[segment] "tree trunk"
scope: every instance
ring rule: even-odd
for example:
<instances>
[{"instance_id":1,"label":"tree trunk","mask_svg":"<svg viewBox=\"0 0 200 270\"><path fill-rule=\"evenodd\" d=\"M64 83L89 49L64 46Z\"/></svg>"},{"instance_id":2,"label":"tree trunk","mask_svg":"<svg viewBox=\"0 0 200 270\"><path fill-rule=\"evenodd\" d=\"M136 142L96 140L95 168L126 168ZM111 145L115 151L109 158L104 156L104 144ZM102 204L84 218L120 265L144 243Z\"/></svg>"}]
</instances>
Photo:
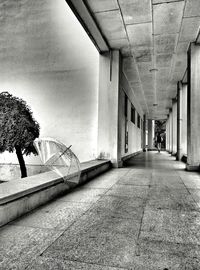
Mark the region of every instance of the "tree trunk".
<instances>
[{"instance_id":1,"label":"tree trunk","mask_svg":"<svg viewBox=\"0 0 200 270\"><path fill-rule=\"evenodd\" d=\"M23 178L27 177L27 172L23 156L21 149L19 146L15 146L16 152L20 167L21 173L21 178Z\"/></svg>"}]
</instances>

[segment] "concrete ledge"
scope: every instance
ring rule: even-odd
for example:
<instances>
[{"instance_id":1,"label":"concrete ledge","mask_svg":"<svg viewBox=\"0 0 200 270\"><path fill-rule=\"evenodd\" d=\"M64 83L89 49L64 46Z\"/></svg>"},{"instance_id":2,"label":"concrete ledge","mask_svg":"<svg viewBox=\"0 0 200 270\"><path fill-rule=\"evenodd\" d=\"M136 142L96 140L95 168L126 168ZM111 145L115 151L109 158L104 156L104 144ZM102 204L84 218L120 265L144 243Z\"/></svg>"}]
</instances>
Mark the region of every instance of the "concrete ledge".
<instances>
[{"instance_id":1,"label":"concrete ledge","mask_svg":"<svg viewBox=\"0 0 200 270\"><path fill-rule=\"evenodd\" d=\"M60 195L64 194L77 185L78 185L69 181L73 179L74 175L75 174L71 174L64 178L70 182L64 182L62 178L58 176L55 172L48 172L44 173L22 179L17 179L10 182L0 184L0 226L2 226L9 222L26 213L43 204L44 204ZM81 184L106 171L110 169L111 165L110 161L106 160L96 160L88 162L81 164L81 175L79 184Z\"/></svg>"},{"instance_id":2,"label":"concrete ledge","mask_svg":"<svg viewBox=\"0 0 200 270\"><path fill-rule=\"evenodd\" d=\"M139 150L141 151L138 151L134 153L127 155L123 157L122 156L122 160L123 162L139 154L143 152L143 150Z\"/></svg>"},{"instance_id":3,"label":"concrete ledge","mask_svg":"<svg viewBox=\"0 0 200 270\"><path fill-rule=\"evenodd\" d=\"M177 154L176 152L172 152L171 155L175 157Z\"/></svg>"},{"instance_id":4,"label":"concrete ledge","mask_svg":"<svg viewBox=\"0 0 200 270\"><path fill-rule=\"evenodd\" d=\"M197 163L197 165L186 164L186 170L189 171L200 171L200 167Z\"/></svg>"}]
</instances>

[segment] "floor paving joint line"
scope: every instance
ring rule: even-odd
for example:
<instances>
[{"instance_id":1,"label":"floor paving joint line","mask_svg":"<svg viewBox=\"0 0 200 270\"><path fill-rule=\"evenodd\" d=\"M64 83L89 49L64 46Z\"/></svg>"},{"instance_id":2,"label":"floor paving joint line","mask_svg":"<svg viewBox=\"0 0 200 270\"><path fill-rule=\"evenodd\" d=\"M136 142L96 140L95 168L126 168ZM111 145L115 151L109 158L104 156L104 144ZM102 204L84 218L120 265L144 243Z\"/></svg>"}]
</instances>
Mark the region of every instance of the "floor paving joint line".
<instances>
[{"instance_id":1,"label":"floor paving joint line","mask_svg":"<svg viewBox=\"0 0 200 270\"><path fill-rule=\"evenodd\" d=\"M191 196L194 202L199 209L200 212L200 207L199 207L197 202L196 201L193 197L193 196L189 190L189 189L185 184L180 175L181 182L182 181L185 188Z\"/></svg>"}]
</instances>

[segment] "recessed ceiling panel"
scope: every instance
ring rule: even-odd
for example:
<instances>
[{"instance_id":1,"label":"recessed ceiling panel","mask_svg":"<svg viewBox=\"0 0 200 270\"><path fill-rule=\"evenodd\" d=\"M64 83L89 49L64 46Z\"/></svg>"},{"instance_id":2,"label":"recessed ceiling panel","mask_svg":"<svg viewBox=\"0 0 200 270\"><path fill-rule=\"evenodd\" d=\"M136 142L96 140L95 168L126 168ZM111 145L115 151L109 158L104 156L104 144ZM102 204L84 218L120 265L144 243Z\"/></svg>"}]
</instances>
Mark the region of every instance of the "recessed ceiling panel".
<instances>
[{"instance_id":1,"label":"recessed ceiling panel","mask_svg":"<svg viewBox=\"0 0 200 270\"><path fill-rule=\"evenodd\" d=\"M174 2L181 1L185 1L183 0L152 0L153 4L159 4L169 2Z\"/></svg>"},{"instance_id":2,"label":"recessed ceiling panel","mask_svg":"<svg viewBox=\"0 0 200 270\"><path fill-rule=\"evenodd\" d=\"M151 63L152 59L152 50L148 48L146 49L134 48L132 51L133 53L137 63L148 62L146 63Z\"/></svg>"},{"instance_id":3,"label":"recessed ceiling panel","mask_svg":"<svg viewBox=\"0 0 200 270\"><path fill-rule=\"evenodd\" d=\"M200 17L192 17L190 18L183 18L183 20L180 35L179 41L181 42L185 42L186 41L191 42L195 41L197 36L200 24Z\"/></svg>"},{"instance_id":4,"label":"recessed ceiling panel","mask_svg":"<svg viewBox=\"0 0 200 270\"><path fill-rule=\"evenodd\" d=\"M184 54L182 53L187 54L188 49L189 45L189 42L187 41L185 42L179 42L176 49L176 53L179 54Z\"/></svg>"},{"instance_id":5,"label":"recessed ceiling panel","mask_svg":"<svg viewBox=\"0 0 200 270\"><path fill-rule=\"evenodd\" d=\"M154 34L169 34L178 33L180 29L183 12L184 5L184 1L180 1L182 2L176 2L166 3L155 5L153 5L154 25Z\"/></svg>"},{"instance_id":6,"label":"recessed ceiling panel","mask_svg":"<svg viewBox=\"0 0 200 270\"><path fill-rule=\"evenodd\" d=\"M161 35L155 36L154 40L155 42L155 51L157 54L168 53L174 53L175 48L176 46L178 35L176 34L172 34L170 35Z\"/></svg>"},{"instance_id":7,"label":"recessed ceiling panel","mask_svg":"<svg viewBox=\"0 0 200 270\"><path fill-rule=\"evenodd\" d=\"M124 20L126 24L131 24L148 22L152 21L151 8L151 1L147 0L123 0L119 0L119 3L123 14Z\"/></svg>"},{"instance_id":8,"label":"recessed ceiling panel","mask_svg":"<svg viewBox=\"0 0 200 270\"><path fill-rule=\"evenodd\" d=\"M158 54L160 55L156 55L156 63L157 67L167 67L171 66L172 56L172 54Z\"/></svg>"},{"instance_id":9,"label":"recessed ceiling panel","mask_svg":"<svg viewBox=\"0 0 200 270\"><path fill-rule=\"evenodd\" d=\"M105 12L98 13L95 13L95 16L100 27L102 31L105 35L108 40L117 39L127 39L126 34L122 19L120 12L117 10L113 11Z\"/></svg>"},{"instance_id":10,"label":"recessed ceiling panel","mask_svg":"<svg viewBox=\"0 0 200 270\"><path fill-rule=\"evenodd\" d=\"M106 0L86 0L86 1L93 12L99 12L112 10L120 8L119 7L117 1L118 0L108 0L110 1Z\"/></svg>"},{"instance_id":11,"label":"recessed ceiling panel","mask_svg":"<svg viewBox=\"0 0 200 270\"><path fill-rule=\"evenodd\" d=\"M132 70L136 72L136 65L134 60L133 57L128 57L124 59L123 62L123 69L126 70Z\"/></svg>"},{"instance_id":12,"label":"recessed ceiling panel","mask_svg":"<svg viewBox=\"0 0 200 270\"><path fill-rule=\"evenodd\" d=\"M184 14L184 17L190 17L199 16L200 14L200 1L198 0L187 0L186 3Z\"/></svg>"},{"instance_id":13,"label":"recessed ceiling panel","mask_svg":"<svg viewBox=\"0 0 200 270\"><path fill-rule=\"evenodd\" d=\"M150 62L138 62L137 64L139 72L142 74L151 74L150 71L152 68L152 63Z\"/></svg>"},{"instance_id":14,"label":"recessed ceiling panel","mask_svg":"<svg viewBox=\"0 0 200 270\"><path fill-rule=\"evenodd\" d=\"M126 70L125 73L127 77L130 82L137 82L138 83L139 82L139 78L137 72L135 72L132 70Z\"/></svg>"},{"instance_id":15,"label":"recessed ceiling panel","mask_svg":"<svg viewBox=\"0 0 200 270\"><path fill-rule=\"evenodd\" d=\"M128 34L131 44L131 46L136 47L140 46L141 47L151 47L152 45L152 23L142 23L144 24L128 25L127 26L127 30Z\"/></svg>"}]
</instances>

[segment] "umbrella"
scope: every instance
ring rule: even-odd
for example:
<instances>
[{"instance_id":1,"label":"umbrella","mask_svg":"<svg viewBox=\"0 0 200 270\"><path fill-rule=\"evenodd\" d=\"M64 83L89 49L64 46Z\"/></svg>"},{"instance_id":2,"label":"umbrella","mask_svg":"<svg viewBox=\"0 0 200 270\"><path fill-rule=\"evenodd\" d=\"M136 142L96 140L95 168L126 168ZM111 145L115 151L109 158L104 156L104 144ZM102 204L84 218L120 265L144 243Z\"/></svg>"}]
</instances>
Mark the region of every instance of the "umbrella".
<instances>
[{"instance_id":1,"label":"umbrella","mask_svg":"<svg viewBox=\"0 0 200 270\"><path fill-rule=\"evenodd\" d=\"M51 138L39 138L34 141L34 145L39 156L43 164L49 168L50 170L55 172L62 178L64 182L68 183L73 183L78 184L80 179L81 170L80 169L80 163L78 159L71 149L71 145L68 147L64 144L55 139Z\"/></svg>"}]
</instances>

